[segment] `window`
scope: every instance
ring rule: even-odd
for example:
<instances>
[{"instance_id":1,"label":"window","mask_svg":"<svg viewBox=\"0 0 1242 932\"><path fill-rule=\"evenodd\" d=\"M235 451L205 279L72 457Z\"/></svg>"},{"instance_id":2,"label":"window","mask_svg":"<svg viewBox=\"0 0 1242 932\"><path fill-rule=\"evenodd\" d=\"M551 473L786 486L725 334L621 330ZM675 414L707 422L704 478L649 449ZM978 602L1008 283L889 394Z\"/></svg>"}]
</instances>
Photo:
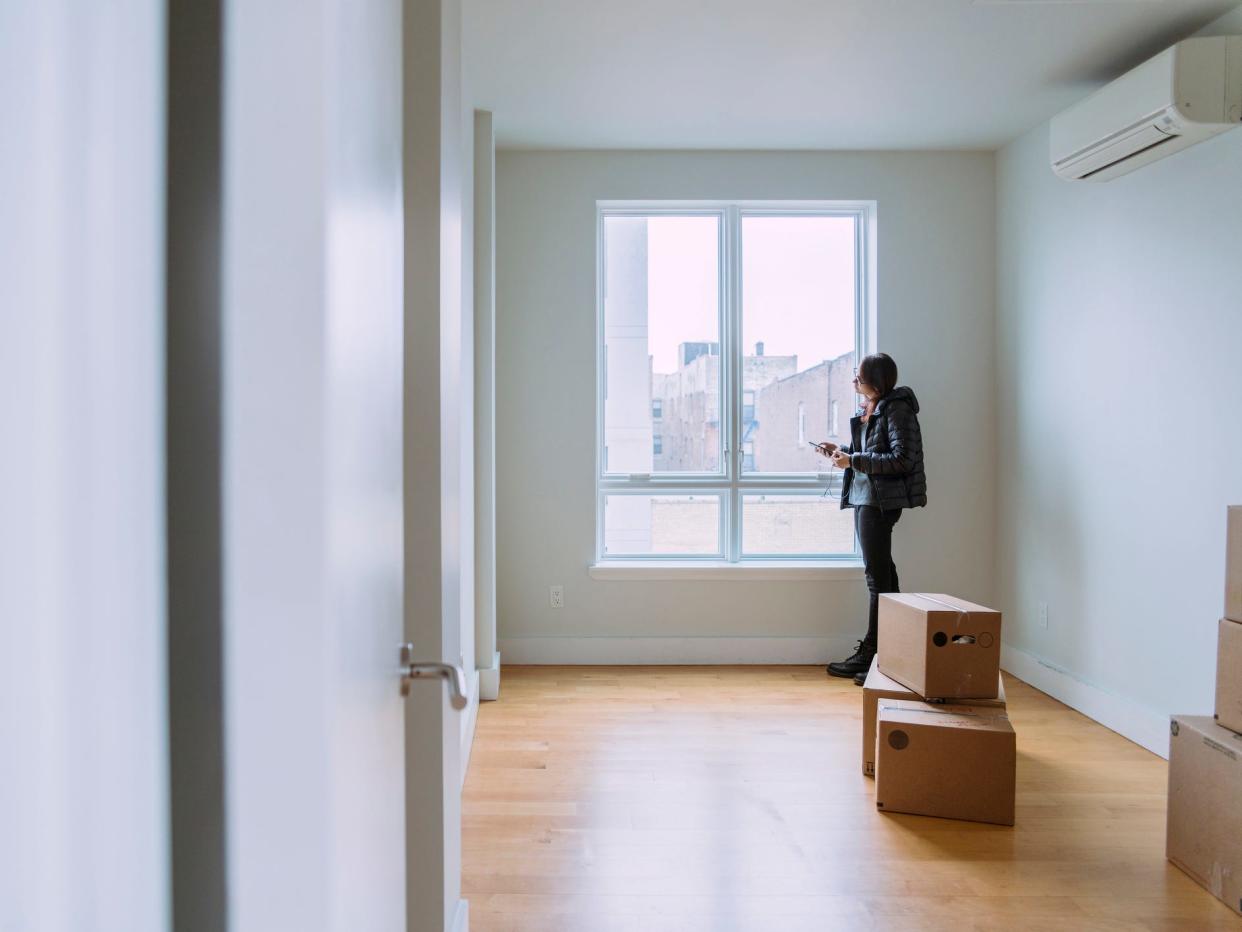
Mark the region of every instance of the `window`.
<instances>
[{"instance_id":1,"label":"window","mask_svg":"<svg viewBox=\"0 0 1242 932\"><path fill-rule=\"evenodd\" d=\"M598 243L599 328L598 387L599 450L597 556L601 559L745 560L852 557L856 551L851 520L830 493L841 477L810 445L837 434L839 404L856 404L850 377L871 331L873 203L762 204L642 204L600 203Z\"/></svg>"},{"instance_id":2,"label":"window","mask_svg":"<svg viewBox=\"0 0 1242 932\"><path fill-rule=\"evenodd\" d=\"M720 496L648 493L630 494L609 494L604 495L604 538L607 553L613 557L644 557L663 556L720 558Z\"/></svg>"}]
</instances>

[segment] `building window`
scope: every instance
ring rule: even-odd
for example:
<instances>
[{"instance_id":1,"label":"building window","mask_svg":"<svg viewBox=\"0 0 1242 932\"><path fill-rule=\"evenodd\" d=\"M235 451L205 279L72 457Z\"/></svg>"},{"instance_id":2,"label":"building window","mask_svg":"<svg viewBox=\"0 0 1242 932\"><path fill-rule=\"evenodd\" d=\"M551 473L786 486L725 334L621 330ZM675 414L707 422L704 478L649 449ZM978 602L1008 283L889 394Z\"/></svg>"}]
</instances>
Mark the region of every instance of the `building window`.
<instances>
[{"instance_id":1,"label":"building window","mask_svg":"<svg viewBox=\"0 0 1242 932\"><path fill-rule=\"evenodd\" d=\"M831 402L830 425L830 436L836 437L839 436L839 402L835 400Z\"/></svg>"},{"instance_id":2,"label":"building window","mask_svg":"<svg viewBox=\"0 0 1242 932\"><path fill-rule=\"evenodd\" d=\"M598 477L597 557L725 560L852 557L856 550L848 514L817 502L833 478L829 464L808 446L838 432L838 408L828 397L868 344L868 322L873 318L866 283L873 279L874 203L809 203L645 204L608 202L599 204L598 248L599 276L598 418L602 468ZM675 402L676 418L663 422L664 401ZM763 398L763 421L756 419L759 397Z\"/></svg>"}]
</instances>

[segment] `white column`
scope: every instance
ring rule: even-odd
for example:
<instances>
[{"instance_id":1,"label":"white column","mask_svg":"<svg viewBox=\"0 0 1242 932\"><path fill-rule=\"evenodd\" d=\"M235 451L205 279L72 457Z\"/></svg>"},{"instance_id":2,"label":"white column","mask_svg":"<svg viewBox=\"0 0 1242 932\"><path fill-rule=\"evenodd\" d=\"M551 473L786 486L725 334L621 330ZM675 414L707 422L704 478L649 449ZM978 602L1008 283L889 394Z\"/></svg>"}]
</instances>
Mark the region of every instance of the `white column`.
<instances>
[{"instance_id":1,"label":"white column","mask_svg":"<svg viewBox=\"0 0 1242 932\"><path fill-rule=\"evenodd\" d=\"M480 699L491 700L498 698L500 679L500 655L497 649L495 516L496 512L495 485L496 471L495 429L495 145L492 112L477 110L474 114L474 279L475 367L475 598L476 620L475 662L480 676Z\"/></svg>"}]
</instances>

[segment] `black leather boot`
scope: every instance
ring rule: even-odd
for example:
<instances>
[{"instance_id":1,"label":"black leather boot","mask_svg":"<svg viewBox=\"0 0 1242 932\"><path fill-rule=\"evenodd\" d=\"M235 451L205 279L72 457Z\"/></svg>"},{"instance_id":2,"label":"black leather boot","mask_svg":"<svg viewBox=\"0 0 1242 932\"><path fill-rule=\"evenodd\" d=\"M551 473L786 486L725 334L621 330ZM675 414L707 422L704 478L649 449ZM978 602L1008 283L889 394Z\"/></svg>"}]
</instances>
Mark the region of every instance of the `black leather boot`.
<instances>
[{"instance_id":1,"label":"black leather boot","mask_svg":"<svg viewBox=\"0 0 1242 932\"><path fill-rule=\"evenodd\" d=\"M865 674L869 669L876 652L876 646L863 640L859 640L856 651L851 657L844 660L831 663L827 666L827 673L833 676L852 679L860 673Z\"/></svg>"}]
</instances>

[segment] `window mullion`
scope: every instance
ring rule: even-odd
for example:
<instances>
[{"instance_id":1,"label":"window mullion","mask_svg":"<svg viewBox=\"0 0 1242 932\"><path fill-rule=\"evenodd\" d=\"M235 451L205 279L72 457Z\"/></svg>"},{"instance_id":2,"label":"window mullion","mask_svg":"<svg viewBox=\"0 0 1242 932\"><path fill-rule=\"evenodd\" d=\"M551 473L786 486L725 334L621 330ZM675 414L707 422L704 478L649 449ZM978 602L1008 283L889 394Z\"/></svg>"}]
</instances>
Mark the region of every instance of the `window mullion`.
<instances>
[{"instance_id":1,"label":"window mullion","mask_svg":"<svg viewBox=\"0 0 1242 932\"><path fill-rule=\"evenodd\" d=\"M728 499L729 518L726 548L729 562L739 562L741 552L741 524L742 516L740 488L742 439L741 432L741 401L743 394L742 338L741 329L741 253L740 208L731 205L726 212L727 247L726 252L726 322L729 336L728 363L731 375L727 403L730 453L728 467L729 488Z\"/></svg>"}]
</instances>

